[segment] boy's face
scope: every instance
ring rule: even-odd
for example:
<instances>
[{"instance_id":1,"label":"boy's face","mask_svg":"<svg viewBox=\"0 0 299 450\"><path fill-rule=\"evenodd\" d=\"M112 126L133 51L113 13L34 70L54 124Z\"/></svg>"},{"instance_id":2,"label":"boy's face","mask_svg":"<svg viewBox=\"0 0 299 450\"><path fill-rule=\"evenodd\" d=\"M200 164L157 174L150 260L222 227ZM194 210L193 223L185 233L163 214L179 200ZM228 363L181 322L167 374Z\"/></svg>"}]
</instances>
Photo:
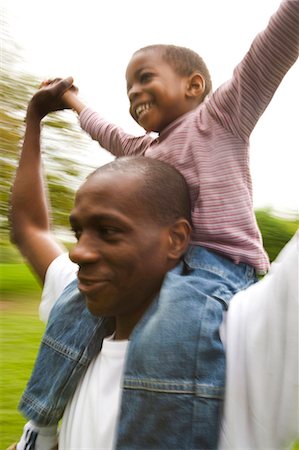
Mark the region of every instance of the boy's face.
<instances>
[{"instance_id":1,"label":"boy's face","mask_svg":"<svg viewBox=\"0 0 299 450\"><path fill-rule=\"evenodd\" d=\"M78 280L79 290L84 294L89 310L95 315L116 316L117 323L121 324L122 329L128 329L128 334L144 312L153 298L159 291L166 272L175 265L168 259L169 237L169 227L158 225L146 210L146 206L142 204L136 197L136 191L140 186L140 176L123 173L117 173L117 181L115 171L91 176L78 192L76 198L74 207L70 217L70 221L78 241L70 254L71 259L79 265Z\"/></svg>"},{"instance_id":2,"label":"boy's face","mask_svg":"<svg viewBox=\"0 0 299 450\"><path fill-rule=\"evenodd\" d=\"M164 128L180 116L190 110L190 105L186 96L186 89L188 81L188 77L184 77L177 74L169 64L163 60L160 50L150 50L140 51L134 55L128 65L126 73L127 87L127 91L130 102L130 113L134 120L147 131L161 132Z\"/></svg>"}]
</instances>

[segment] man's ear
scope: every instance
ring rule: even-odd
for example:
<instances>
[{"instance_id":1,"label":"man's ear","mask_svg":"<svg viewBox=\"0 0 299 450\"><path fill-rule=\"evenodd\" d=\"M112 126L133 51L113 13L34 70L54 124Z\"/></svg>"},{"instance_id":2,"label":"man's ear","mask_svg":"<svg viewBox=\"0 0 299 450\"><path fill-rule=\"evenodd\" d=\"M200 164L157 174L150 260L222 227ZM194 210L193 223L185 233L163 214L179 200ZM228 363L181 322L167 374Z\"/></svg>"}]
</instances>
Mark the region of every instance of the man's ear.
<instances>
[{"instance_id":1,"label":"man's ear","mask_svg":"<svg viewBox=\"0 0 299 450\"><path fill-rule=\"evenodd\" d=\"M190 98L201 98L205 90L205 80L203 76L199 73L193 73L193 74L189 76L187 83L186 96Z\"/></svg>"},{"instance_id":2,"label":"man's ear","mask_svg":"<svg viewBox=\"0 0 299 450\"><path fill-rule=\"evenodd\" d=\"M189 222L183 218L179 218L175 223L170 226L169 233L169 245L168 258L171 260L179 260L187 250L190 240L192 228Z\"/></svg>"}]
</instances>

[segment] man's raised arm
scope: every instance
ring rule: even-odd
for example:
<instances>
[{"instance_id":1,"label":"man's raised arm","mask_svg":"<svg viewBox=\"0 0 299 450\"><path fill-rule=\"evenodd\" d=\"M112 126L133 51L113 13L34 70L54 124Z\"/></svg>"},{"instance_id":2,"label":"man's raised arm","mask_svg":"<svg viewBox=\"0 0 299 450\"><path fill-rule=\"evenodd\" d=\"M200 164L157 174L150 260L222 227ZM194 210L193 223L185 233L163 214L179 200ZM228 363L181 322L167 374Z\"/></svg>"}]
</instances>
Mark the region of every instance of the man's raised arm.
<instances>
[{"instance_id":1,"label":"man's raised arm","mask_svg":"<svg viewBox=\"0 0 299 450\"><path fill-rule=\"evenodd\" d=\"M64 80L59 80L39 90L33 97L28 106L26 120L26 128L22 151L12 190L11 201L11 239L17 246L39 278L43 282L49 264L64 251L58 243L51 232L50 228L47 197L45 190L42 168L40 143L41 135L41 119L50 112L63 109L65 105L61 99L64 92L71 87L73 79L69 78Z\"/></svg>"}]
</instances>

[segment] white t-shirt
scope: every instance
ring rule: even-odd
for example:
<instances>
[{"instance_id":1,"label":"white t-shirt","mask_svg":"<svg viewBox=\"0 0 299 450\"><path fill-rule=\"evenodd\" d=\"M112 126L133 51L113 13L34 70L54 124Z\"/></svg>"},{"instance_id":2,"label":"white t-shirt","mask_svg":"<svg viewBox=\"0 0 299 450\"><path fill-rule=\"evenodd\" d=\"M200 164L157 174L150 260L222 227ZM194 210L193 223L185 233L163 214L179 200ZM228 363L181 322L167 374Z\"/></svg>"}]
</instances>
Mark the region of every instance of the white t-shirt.
<instances>
[{"instance_id":1,"label":"white t-shirt","mask_svg":"<svg viewBox=\"0 0 299 450\"><path fill-rule=\"evenodd\" d=\"M291 441L299 437L298 382L298 245L299 233L297 233L283 250L263 280L234 296L222 325L221 334L226 349L227 361L226 392L219 450L281 450L290 448ZM76 266L68 263L66 255L62 255L53 261L47 272L41 306L42 318L47 320L46 308L48 313L65 286L60 280L64 278L70 281L76 276ZM84 438L83 422L80 418L88 415L88 411L82 406L78 418L68 419L68 434L76 434L79 422L82 437ZM71 409L75 399L80 397L80 391L88 376L97 376L98 370L95 361L89 369L68 406L67 411ZM97 435L99 429L97 421L92 430L89 426L88 432ZM82 447L65 446L68 450L99 447L88 447L86 442ZM43 307L44 301L48 308Z\"/></svg>"},{"instance_id":2,"label":"white t-shirt","mask_svg":"<svg viewBox=\"0 0 299 450\"><path fill-rule=\"evenodd\" d=\"M46 323L53 305L59 297L63 291L66 286L76 277L78 270L78 266L71 261L69 257L68 253L63 253L52 262L48 268L46 273L45 280L43 288L39 310L39 314L41 321Z\"/></svg>"},{"instance_id":3,"label":"white t-shirt","mask_svg":"<svg viewBox=\"0 0 299 450\"><path fill-rule=\"evenodd\" d=\"M128 345L128 340L118 341L107 337L103 342L103 346L101 352L90 364L85 375L80 382L73 397L69 402L64 413L61 427L59 435L59 450L67 450L76 449L85 450L89 449L98 450L109 450L113 448L113 440L116 428L121 395L121 383L123 372L126 352Z\"/></svg>"}]
</instances>

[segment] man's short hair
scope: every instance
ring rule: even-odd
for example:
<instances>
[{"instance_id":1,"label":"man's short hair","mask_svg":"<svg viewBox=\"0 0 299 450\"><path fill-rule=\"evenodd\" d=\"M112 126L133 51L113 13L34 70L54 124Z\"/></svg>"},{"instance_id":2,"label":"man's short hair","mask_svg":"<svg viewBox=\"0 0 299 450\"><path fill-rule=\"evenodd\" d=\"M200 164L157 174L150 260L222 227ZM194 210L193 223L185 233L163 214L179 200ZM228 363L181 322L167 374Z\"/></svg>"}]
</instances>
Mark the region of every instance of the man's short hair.
<instances>
[{"instance_id":1,"label":"man's short hair","mask_svg":"<svg viewBox=\"0 0 299 450\"><path fill-rule=\"evenodd\" d=\"M137 176L140 181L140 188L136 190L136 198L139 204L145 205L148 213L158 224L164 225L169 224L179 218L185 218L191 223L191 202L188 187L183 175L172 166L162 161L141 156L131 156L127 157L120 157L111 162L96 169L90 176L103 174L107 171L121 172ZM117 175L115 179L117 181Z\"/></svg>"}]
</instances>

